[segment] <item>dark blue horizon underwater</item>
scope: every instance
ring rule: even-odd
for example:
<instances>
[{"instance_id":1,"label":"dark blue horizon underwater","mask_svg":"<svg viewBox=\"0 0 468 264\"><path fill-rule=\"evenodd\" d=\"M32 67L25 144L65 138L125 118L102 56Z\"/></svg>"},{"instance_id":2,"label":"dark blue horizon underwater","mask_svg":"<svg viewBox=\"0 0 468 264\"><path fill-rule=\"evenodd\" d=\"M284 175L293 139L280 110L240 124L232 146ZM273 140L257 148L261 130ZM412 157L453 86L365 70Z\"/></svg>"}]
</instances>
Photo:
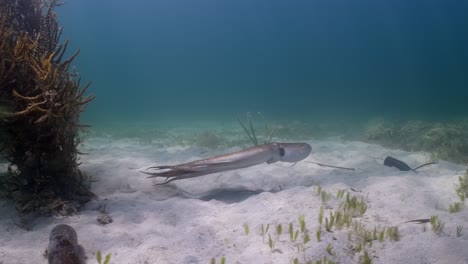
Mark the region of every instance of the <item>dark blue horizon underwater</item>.
<instances>
[{"instance_id":1,"label":"dark blue horizon underwater","mask_svg":"<svg viewBox=\"0 0 468 264\"><path fill-rule=\"evenodd\" d=\"M235 121L237 117L248 112L260 112L272 119L309 120L365 120L371 118L443 120L468 117L468 1L400 0L387 1L379 0L283 0L147 0L124 1L120 0L72 0L57 8L60 23L64 28L63 39L71 39L70 51L82 50L74 65L84 81L94 81L89 91L97 96L83 115L83 120L93 125L110 122L144 121L157 123L164 120L214 120Z\"/></svg>"}]
</instances>

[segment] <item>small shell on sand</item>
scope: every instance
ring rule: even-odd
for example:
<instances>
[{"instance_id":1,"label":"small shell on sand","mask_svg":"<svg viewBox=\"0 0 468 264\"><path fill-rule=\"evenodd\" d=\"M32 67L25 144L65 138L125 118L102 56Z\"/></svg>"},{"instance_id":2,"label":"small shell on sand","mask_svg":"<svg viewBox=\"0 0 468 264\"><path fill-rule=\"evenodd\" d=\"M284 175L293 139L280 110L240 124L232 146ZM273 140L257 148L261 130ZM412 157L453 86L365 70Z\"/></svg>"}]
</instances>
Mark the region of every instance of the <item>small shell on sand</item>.
<instances>
[{"instance_id":1,"label":"small shell on sand","mask_svg":"<svg viewBox=\"0 0 468 264\"><path fill-rule=\"evenodd\" d=\"M97 220L100 224L105 225L113 222L113 221L112 217L109 214L103 213L101 214L97 217Z\"/></svg>"}]
</instances>

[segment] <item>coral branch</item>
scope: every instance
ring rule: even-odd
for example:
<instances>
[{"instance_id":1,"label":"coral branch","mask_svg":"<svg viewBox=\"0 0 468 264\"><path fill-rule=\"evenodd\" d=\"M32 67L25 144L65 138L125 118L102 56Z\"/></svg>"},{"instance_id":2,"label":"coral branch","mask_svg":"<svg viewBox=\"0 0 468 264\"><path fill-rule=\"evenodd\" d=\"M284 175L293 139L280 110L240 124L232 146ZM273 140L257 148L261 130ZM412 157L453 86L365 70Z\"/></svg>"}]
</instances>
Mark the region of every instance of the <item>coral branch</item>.
<instances>
[{"instance_id":1,"label":"coral branch","mask_svg":"<svg viewBox=\"0 0 468 264\"><path fill-rule=\"evenodd\" d=\"M0 185L5 182L13 192L20 211L29 211L47 207L48 203L56 204L63 200L68 201L81 197L80 201L95 197L88 189L87 177L80 172L78 158L79 152L77 148L79 142L78 129L83 127L79 122L79 116L89 102L94 99L94 95L85 95L89 84L82 88L79 80L75 80L76 73L67 71L79 52L77 50L72 56L62 62L70 42L59 43L62 30L58 25L54 9L57 2L53 0L0 0L0 103L8 105L8 111L3 111L0 120L1 148L7 160L11 163L6 179L0 178Z\"/></svg>"}]
</instances>

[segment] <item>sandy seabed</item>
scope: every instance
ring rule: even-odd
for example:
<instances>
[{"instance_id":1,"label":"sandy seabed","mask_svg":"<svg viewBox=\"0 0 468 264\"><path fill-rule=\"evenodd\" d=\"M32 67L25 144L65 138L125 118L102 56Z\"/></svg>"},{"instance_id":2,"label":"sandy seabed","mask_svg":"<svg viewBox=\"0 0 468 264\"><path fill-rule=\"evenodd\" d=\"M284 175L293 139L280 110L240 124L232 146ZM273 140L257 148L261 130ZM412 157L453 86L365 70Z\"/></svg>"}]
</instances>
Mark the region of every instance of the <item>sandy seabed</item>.
<instances>
[{"instance_id":1,"label":"sandy seabed","mask_svg":"<svg viewBox=\"0 0 468 264\"><path fill-rule=\"evenodd\" d=\"M397 226L400 234L399 241L375 241L365 248L374 263L468 263L468 210L464 209L457 213L448 213L448 206L459 200L455 191L459 178L467 170L464 166L442 161L438 164L422 168L419 173L399 171L382 165L384 156L393 156L415 166L428 161L428 154L387 149L378 145L332 138L324 140L306 140L313 148L312 154L305 160L356 168L352 171L321 167L311 163L301 162L295 165L278 163L261 165L179 181L163 186L152 186L159 180L149 179L134 169L154 164L176 164L228 152L240 150L240 148L207 149L200 147L177 146L165 147L150 142L143 143L130 139L114 139L107 137L89 137L82 146L83 151L91 153L82 157L82 169L97 180L91 188L100 198L87 204L78 214L70 217L39 217L27 218L18 215L10 202L0 200L0 264L48 263L43 254L48 244L50 230L57 224L67 223L77 231L79 244L84 248L88 263L97 263L94 256L98 250L112 254L111 263L118 264L168 263L181 264L209 263L214 257L217 264L224 255L227 263L292 263L296 256L301 263L311 260L315 262L324 257L337 263L359 263L364 252L356 252L357 239L349 227L327 233L322 223L321 241L317 242L316 233L319 228L319 208L324 205L326 217L338 208L339 200L335 197L324 203L316 188L335 196L339 189L365 200L368 208L364 215L353 219L370 229ZM299 216L304 217L311 239L303 250L298 250L302 236L295 242L289 241L288 224L293 223L295 229L299 229ZM445 225L442 234L433 233L430 224L404 223L409 220L429 218L436 214ZM113 218L113 223L100 225L96 218L104 211ZM457 226L465 226L467 230L457 237ZM279 223L283 226L283 233L278 236L276 228ZM268 233L262 236L262 225L269 228ZM325 249L329 244L332 248L332 256ZM274 244L272 249L269 245L269 236ZM249 235L244 231L249 226Z\"/></svg>"}]
</instances>

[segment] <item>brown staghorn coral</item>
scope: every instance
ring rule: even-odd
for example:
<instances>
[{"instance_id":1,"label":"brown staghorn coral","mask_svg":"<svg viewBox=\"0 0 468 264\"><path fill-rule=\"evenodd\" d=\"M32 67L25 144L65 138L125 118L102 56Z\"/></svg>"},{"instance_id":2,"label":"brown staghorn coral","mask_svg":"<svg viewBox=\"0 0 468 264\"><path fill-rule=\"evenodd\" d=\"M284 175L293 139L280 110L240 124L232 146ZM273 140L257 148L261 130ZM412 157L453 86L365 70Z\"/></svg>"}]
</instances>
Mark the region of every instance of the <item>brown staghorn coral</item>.
<instances>
[{"instance_id":1,"label":"brown staghorn coral","mask_svg":"<svg viewBox=\"0 0 468 264\"><path fill-rule=\"evenodd\" d=\"M45 210L50 211L59 210L74 200L86 201L95 196L89 190L86 176L80 172L78 159L79 129L82 127L79 122L79 115L94 97L84 95L89 85L82 87L74 72L70 72L69 68L78 52L64 60L68 43L59 44L61 30L58 25L55 12L56 1L28 0L0 0L0 83L0 106L4 106L0 118L0 150L10 163L7 173L0 180L5 194L17 202L17 208L21 211Z\"/></svg>"}]
</instances>

